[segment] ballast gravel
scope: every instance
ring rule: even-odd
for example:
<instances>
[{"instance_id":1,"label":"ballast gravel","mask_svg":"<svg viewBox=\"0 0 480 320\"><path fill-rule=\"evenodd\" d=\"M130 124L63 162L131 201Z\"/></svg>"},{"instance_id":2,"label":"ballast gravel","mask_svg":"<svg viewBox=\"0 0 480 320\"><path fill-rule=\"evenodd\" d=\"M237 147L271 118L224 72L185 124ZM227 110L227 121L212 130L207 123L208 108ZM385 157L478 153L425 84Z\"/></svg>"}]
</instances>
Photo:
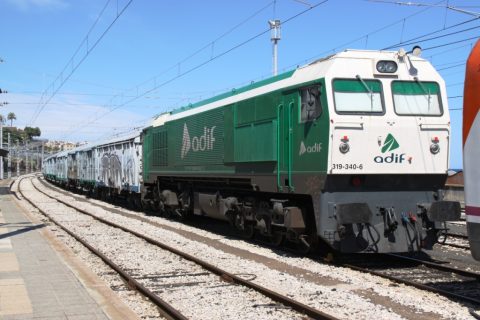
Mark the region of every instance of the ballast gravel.
<instances>
[{"instance_id":1,"label":"ballast gravel","mask_svg":"<svg viewBox=\"0 0 480 320\"><path fill-rule=\"evenodd\" d=\"M409 318L438 319L471 319L467 307L449 300L445 297L406 286L397 284L382 278L344 268L332 266L306 258L294 257L286 253L281 255L276 251L240 240L229 239L220 235L159 217L149 217L141 213L119 208L93 199L88 203L76 201L74 197L66 196L42 185L38 182L34 184L51 195L73 203L78 207L104 218L129 227L196 256L231 272L255 277L255 282L274 290L285 294L310 306L344 319L403 319L407 313ZM222 251L197 241L193 241L175 232L163 229L158 224L168 227L190 232L200 236L220 243L277 261L286 265L304 270L323 279L329 279L337 284L332 284L327 280L325 285L320 284L322 280L312 281L301 276L272 269L263 264ZM114 208L130 215L135 215L156 223L156 226L109 212L95 205L100 204L104 206ZM397 304L396 310L407 309L411 311L396 312L393 308L377 303L372 297L378 297L388 304Z\"/></svg>"},{"instance_id":2,"label":"ballast gravel","mask_svg":"<svg viewBox=\"0 0 480 320\"><path fill-rule=\"evenodd\" d=\"M23 200L22 205L37 219L44 222L49 231L53 234L75 253L77 257L83 261L95 274L107 284L124 303L142 319L148 320L161 319L165 319L160 314L158 309L153 303L146 299L136 291L130 288L116 272L107 265L98 257L92 253L85 247L75 239L54 224L49 223L49 220L27 202ZM17 179L12 186L12 190L18 194L18 185L19 179Z\"/></svg>"},{"instance_id":3,"label":"ballast gravel","mask_svg":"<svg viewBox=\"0 0 480 320\"><path fill-rule=\"evenodd\" d=\"M163 250L119 229L107 226L94 219L49 199L36 191L26 189L24 193L41 208L62 224L84 239L130 273L134 274L135 279L166 301L188 318L197 319L301 319L304 315L276 303L270 299L253 290L227 282L197 265L167 251Z\"/></svg>"}]
</instances>

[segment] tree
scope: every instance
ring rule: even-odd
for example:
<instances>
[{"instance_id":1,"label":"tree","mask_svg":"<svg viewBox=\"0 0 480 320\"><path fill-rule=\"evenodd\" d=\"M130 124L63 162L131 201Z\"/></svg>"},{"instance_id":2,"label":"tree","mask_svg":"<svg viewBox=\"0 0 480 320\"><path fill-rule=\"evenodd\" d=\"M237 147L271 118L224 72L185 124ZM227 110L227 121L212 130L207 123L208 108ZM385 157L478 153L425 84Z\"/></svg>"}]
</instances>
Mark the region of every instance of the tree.
<instances>
[{"instance_id":1,"label":"tree","mask_svg":"<svg viewBox=\"0 0 480 320\"><path fill-rule=\"evenodd\" d=\"M37 136L37 137L41 135L41 131L40 131L39 127L34 127L36 128L30 127L25 127L24 131L28 137L29 141L30 140L34 137Z\"/></svg>"},{"instance_id":2,"label":"tree","mask_svg":"<svg viewBox=\"0 0 480 320\"><path fill-rule=\"evenodd\" d=\"M11 112L9 113L8 114L7 119L11 122L10 126L11 128L13 124L13 120L16 120L17 119L15 113Z\"/></svg>"},{"instance_id":3,"label":"tree","mask_svg":"<svg viewBox=\"0 0 480 320\"><path fill-rule=\"evenodd\" d=\"M0 121L2 124L6 121L5 120L3 116L3 115L0 114Z\"/></svg>"}]
</instances>

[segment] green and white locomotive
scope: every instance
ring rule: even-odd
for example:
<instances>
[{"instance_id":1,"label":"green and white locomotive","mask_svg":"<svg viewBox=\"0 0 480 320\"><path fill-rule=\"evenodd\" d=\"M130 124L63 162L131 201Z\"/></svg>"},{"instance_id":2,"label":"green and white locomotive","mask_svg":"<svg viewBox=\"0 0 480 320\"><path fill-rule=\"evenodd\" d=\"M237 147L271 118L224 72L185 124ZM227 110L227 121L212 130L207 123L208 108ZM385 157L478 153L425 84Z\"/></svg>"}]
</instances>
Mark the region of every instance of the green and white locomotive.
<instances>
[{"instance_id":1,"label":"green and white locomotive","mask_svg":"<svg viewBox=\"0 0 480 320\"><path fill-rule=\"evenodd\" d=\"M446 180L449 158L450 122L444 81L429 62L417 56L406 52L346 50L297 69L159 116L142 133L143 155L143 174L142 203L165 213L183 216L191 214L207 216L228 221L248 237L258 232L275 243L290 241L308 249L321 242L341 252L404 252L432 246L441 230L442 222L459 219L460 203L443 201L442 189Z\"/></svg>"},{"instance_id":2,"label":"green and white locomotive","mask_svg":"<svg viewBox=\"0 0 480 320\"><path fill-rule=\"evenodd\" d=\"M45 178L70 187L87 191L104 199L120 196L126 198L131 205L146 207L166 215L180 216L199 215L227 221L248 238L258 233L277 245L287 240L307 250L323 243L339 252L408 252L430 247L435 243L445 221L457 220L460 216L459 202L444 201L442 190L446 181L449 159L450 122L444 81L428 61L404 51L365 51L347 50L285 73L177 110L159 115L142 133L84 147L47 158L44 165Z\"/></svg>"}]
</instances>

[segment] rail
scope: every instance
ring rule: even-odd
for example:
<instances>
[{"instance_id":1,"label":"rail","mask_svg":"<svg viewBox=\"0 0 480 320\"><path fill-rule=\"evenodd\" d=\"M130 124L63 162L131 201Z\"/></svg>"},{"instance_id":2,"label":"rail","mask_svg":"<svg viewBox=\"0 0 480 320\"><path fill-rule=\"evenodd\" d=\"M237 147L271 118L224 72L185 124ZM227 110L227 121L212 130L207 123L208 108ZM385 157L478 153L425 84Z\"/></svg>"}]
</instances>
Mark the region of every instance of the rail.
<instances>
[{"instance_id":1,"label":"rail","mask_svg":"<svg viewBox=\"0 0 480 320\"><path fill-rule=\"evenodd\" d=\"M33 187L39 192L52 199L68 207L78 211L108 225L129 233L150 243L190 261L195 263L226 280L252 289L268 297L273 300L291 308L296 311L307 315L315 319L326 319L331 320L336 318L319 310L313 308L267 288L235 275L191 255L145 235L120 225L94 215L82 209L76 207L71 204L52 196L39 189L32 183Z\"/></svg>"}]
</instances>

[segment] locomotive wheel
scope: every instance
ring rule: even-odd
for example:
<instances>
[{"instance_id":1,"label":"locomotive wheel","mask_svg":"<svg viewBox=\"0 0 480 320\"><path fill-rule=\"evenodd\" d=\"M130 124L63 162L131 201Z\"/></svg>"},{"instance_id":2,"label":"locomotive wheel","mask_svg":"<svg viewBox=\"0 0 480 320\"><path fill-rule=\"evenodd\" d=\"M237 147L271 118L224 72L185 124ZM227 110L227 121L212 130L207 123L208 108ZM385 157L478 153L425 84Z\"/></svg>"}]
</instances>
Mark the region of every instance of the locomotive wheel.
<instances>
[{"instance_id":1,"label":"locomotive wheel","mask_svg":"<svg viewBox=\"0 0 480 320\"><path fill-rule=\"evenodd\" d=\"M273 232L273 234L269 237L270 243L274 246L278 247L282 245L284 239L284 235L282 233L278 232Z\"/></svg>"},{"instance_id":2,"label":"locomotive wheel","mask_svg":"<svg viewBox=\"0 0 480 320\"><path fill-rule=\"evenodd\" d=\"M140 198L141 197L136 196L135 198L134 196L134 206L136 210L142 210L142 202Z\"/></svg>"},{"instance_id":3,"label":"locomotive wheel","mask_svg":"<svg viewBox=\"0 0 480 320\"><path fill-rule=\"evenodd\" d=\"M133 210L135 208L133 196L130 194L131 195L127 195L127 208L131 210Z\"/></svg>"},{"instance_id":4,"label":"locomotive wheel","mask_svg":"<svg viewBox=\"0 0 480 320\"><path fill-rule=\"evenodd\" d=\"M254 237L255 233L255 229L253 225L251 224L245 224L243 230L240 230L241 232L242 237L246 239L251 239Z\"/></svg>"},{"instance_id":5,"label":"locomotive wheel","mask_svg":"<svg viewBox=\"0 0 480 320\"><path fill-rule=\"evenodd\" d=\"M161 212L161 216L166 217L164 218L170 219L174 213L171 211L174 210L168 207L164 207L164 209L159 212Z\"/></svg>"}]
</instances>

